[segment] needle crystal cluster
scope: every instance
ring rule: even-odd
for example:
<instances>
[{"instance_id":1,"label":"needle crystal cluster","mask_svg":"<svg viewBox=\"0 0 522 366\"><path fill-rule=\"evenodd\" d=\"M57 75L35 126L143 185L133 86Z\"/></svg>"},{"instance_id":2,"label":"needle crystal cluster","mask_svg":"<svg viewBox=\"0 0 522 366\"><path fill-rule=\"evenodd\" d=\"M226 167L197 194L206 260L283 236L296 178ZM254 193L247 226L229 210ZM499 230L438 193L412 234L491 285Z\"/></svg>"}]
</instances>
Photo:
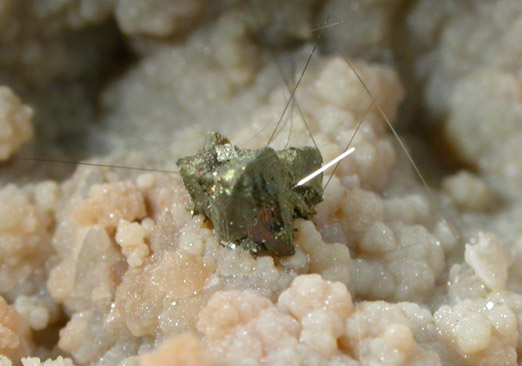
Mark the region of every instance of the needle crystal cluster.
<instances>
[{"instance_id":1,"label":"needle crystal cluster","mask_svg":"<svg viewBox=\"0 0 522 366\"><path fill-rule=\"evenodd\" d=\"M279 151L266 147L257 150L241 149L230 143L228 139L217 132L213 131L207 134L203 149L194 155L182 158L177 162L183 182L193 200L193 214L203 213L212 223L223 244L228 245L239 245L249 250L254 254L267 254L275 256L289 256L294 254L292 222L294 218L310 218L315 214L314 206L323 200L322 173L306 184L297 186L298 181L321 167L322 157L318 149L314 147L289 148Z\"/></svg>"}]
</instances>

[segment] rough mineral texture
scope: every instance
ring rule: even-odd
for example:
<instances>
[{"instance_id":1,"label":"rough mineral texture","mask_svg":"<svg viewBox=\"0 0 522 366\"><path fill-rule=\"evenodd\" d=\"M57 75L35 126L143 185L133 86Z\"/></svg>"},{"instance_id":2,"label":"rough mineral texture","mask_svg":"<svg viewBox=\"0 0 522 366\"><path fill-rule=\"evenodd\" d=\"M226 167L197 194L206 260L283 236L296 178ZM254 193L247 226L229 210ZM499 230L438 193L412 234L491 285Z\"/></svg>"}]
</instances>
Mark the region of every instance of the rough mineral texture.
<instances>
[{"instance_id":1,"label":"rough mineral texture","mask_svg":"<svg viewBox=\"0 0 522 366\"><path fill-rule=\"evenodd\" d=\"M31 118L33 113L31 107L22 104L19 98L7 87L0 87L0 148L0 160L6 160L21 147L20 146L32 137L33 131L31 123Z\"/></svg>"},{"instance_id":2,"label":"rough mineral texture","mask_svg":"<svg viewBox=\"0 0 522 366\"><path fill-rule=\"evenodd\" d=\"M423 84L424 104L437 119L442 119L449 141L460 157L481 169L501 194L518 198L522 177L522 164L519 158L522 135L521 115L522 97L520 91L522 46L515 35L522 29L522 5L518 0L496 1L470 1L448 0L436 2L422 0L417 2L407 17L407 31L418 55L414 72Z\"/></svg>"},{"instance_id":3,"label":"rough mineral texture","mask_svg":"<svg viewBox=\"0 0 522 366\"><path fill-rule=\"evenodd\" d=\"M378 366L382 365L515 366L522 362L522 125L521 60L522 5L518 0L390 0L288 0L197 0L0 0L0 366ZM326 163L345 151L349 143L356 151L323 176L324 199L312 208L316 215L289 215L287 235L291 236L295 253L290 256L254 255L237 243L223 243L215 225L201 213L191 215L192 199L177 170L176 160L198 153L207 130L217 130L241 149L311 147L318 149ZM404 150L404 146L425 176L421 180ZM388 125L397 126L400 142ZM58 159L55 163L26 159Z\"/></svg>"},{"instance_id":4,"label":"rough mineral texture","mask_svg":"<svg viewBox=\"0 0 522 366\"><path fill-rule=\"evenodd\" d=\"M0 353L8 358L16 360L23 356L27 356L31 351L32 346L29 328L23 319L13 307L7 304L3 297L0 297Z\"/></svg>"}]
</instances>

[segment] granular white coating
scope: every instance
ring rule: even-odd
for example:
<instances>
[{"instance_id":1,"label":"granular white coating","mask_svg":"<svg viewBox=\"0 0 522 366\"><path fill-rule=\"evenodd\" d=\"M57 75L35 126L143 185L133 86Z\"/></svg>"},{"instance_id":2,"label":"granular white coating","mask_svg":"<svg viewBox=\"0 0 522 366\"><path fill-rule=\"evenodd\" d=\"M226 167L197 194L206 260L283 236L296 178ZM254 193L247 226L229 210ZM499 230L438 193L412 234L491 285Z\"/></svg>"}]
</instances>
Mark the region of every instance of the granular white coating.
<instances>
[{"instance_id":1,"label":"granular white coating","mask_svg":"<svg viewBox=\"0 0 522 366\"><path fill-rule=\"evenodd\" d=\"M0 189L0 234L0 240L2 244L0 248L0 293L7 294L19 284L38 274L34 273L42 270L53 251L51 245L53 217L52 213L41 207L35 202L31 194L13 185L8 185Z\"/></svg>"},{"instance_id":2,"label":"granular white coating","mask_svg":"<svg viewBox=\"0 0 522 366\"><path fill-rule=\"evenodd\" d=\"M345 365L372 364L380 359L393 364L414 365L439 365L440 361L436 353L422 350L414 339L409 321L398 305L389 304L382 302L362 303L354 307L351 297L345 286L338 282L325 281L318 275L304 275L296 278L290 287L281 294L276 304L254 293L247 291L229 291L216 293L201 312L198 327L209 342L212 350L222 356L229 364L292 365Z\"/></svg>"},{"instance_id":3,"label":"granular white coating","mask_svg":"<svg viewBox=\"0 0 522 366\"><path fill-rule=\"evenodd\" d=\"M21 361L23 366L74 366L74 364L72 360L68 358L63 358L61 355L54 360L48 359L44 361L41 361L40 358L35 357L31 357L23 358Z\"/></svg>"},{"instance_id":4,"label":"granular white coating","mask_svg":"<svg viewBox=\"0 0 522 366\"><path fill-rule=\"evenodd\" d=\"M517 365L517 356L516 347L518 340L517 317L507 305L499 304L486 298L486 299L465 300L453 306L443 305L434 315L434 320L440 335L439 339L444 343L455 349L464 360L467 365Z\"/></svg>"}]
</instances>

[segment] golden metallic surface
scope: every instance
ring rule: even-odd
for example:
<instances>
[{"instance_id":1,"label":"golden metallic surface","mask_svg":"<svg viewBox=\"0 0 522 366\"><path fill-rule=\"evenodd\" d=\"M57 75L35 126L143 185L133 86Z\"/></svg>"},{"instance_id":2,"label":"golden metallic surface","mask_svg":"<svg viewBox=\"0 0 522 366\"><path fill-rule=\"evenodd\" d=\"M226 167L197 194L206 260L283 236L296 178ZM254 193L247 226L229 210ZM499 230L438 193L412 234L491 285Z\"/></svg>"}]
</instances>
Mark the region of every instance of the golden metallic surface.
<instances>
[{"instance_id":1,"label":"golden metallic surface","mask_svg":"<svg viewBox=\"0 0 522 366\"><path fill-rule=\"evenodd\" d=\"M288 256L294 254L292 222L294 218L308 218L315 214L313 207L322 200L322 174L306 185L296 187L297 180L321 167L322 158L318 149L311 147L291 148L276 152L270 146L256 150L240 149L233 145L223 136L216 132L208 132L204 147L196 155L183 158L177 161L184 184L191 196L194 206L194 212L203 214L211 221L222 242L235 243L249 250L254 254L268 254L276 256Z\"/></svg>"}]
</instances>

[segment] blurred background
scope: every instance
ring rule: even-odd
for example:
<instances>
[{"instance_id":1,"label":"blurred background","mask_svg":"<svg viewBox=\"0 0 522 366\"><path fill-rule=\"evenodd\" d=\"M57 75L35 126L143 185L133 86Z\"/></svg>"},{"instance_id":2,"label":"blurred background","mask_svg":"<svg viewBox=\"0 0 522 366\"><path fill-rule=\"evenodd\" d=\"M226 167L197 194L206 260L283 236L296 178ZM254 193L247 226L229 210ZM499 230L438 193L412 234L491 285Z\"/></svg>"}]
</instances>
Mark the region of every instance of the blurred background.
<instances>
[{"instance_id":1,"label":"blurred background","mask_svg":"<svg viewBox=\"0 0 522 366\"><path fill-rule=\"evenodd\" d=\"M351 58L389 65L398 72L407 93L396 123L402 134L415 137L409 141L428 175L434 171L453 172L462 167L483 173L494 183L501 177L500 191L518 192L522 182L522 149L521 61L522 57L522 2L515 0L480 1L472 0L293 0L282 2L274 0L0 0L0 83L9 87L34 109L35 137L21 155L54 158L83 159L119 148L136 150L153 148L160 158L178 148L172 146L177 133L190 125L203 130L217 126L225 132L244 122L249 113L281 79L281 70L293 80L320 34L318 54L343 54ZM45 167L45 174L59 179L67 176L74 167ZM27 168L9 173L9 179L27 178Z\"/></svg>"}]
</instances>

